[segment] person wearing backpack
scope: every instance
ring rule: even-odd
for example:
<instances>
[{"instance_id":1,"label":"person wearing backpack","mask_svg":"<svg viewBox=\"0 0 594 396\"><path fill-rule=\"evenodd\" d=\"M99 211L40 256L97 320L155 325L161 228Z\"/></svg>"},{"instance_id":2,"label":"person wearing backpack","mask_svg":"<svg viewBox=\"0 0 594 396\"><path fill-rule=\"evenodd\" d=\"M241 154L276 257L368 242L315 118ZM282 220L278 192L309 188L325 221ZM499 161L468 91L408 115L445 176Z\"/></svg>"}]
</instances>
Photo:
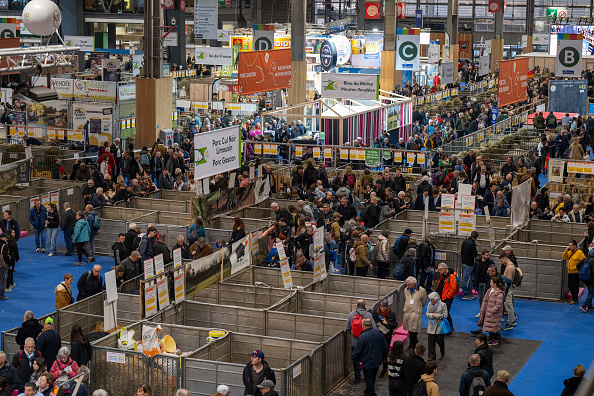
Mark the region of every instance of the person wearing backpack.
<instances>
[{"instance_id":1,"label":"person wearing backpack","mask_svg":"<svg viewBox=\"0 0 594 396\"><path fill-rule=\"evenodd\" d=\"M480 368L480 356L477 354L472 354L469 360L470 366L462 375L460 380L459 391L459 396L483 396L486 388L491 385L489 374L484 370Z\"/></svg>"},{"instance_id":2,"label":"person wearing backpack","mask_svg":"<svg viewBox=\"0 0 594 396\"><path fill-rule=\"evenodd\" d=\"M594 297L594 249L589 252L587 257L579 262L576 266L579 274L580 280L586 285L588 292L587 296L580 308L583 312L588 313L593 310L592 301Z\"/></svg>"},{"instance_id":3,"label":"person wearing backpack","mask_svg":"<svg viewBox=\"0 0 594 396\"><path fill-rule=\"evenodd\" d=\"M77 298L77 302L94 295L103 292L103 279L100 274L101 270L101 266L97 265L94 265L93 269L82 274L77 283L78 293Z\"/></svg>"},{"instance_id":4,"label":"person wearing backpack","mask_svg":"<svg viewBox=\"0 0 594 396\"><path fill-rule=\"evenodd\" d=\"M150 155L149 155L147 146L143 146L143 147L140 153L140 159L139 164L142 166L143 170L150 171Z\"/></svg>"},{"instance_id":5,"label":"person wearing backpack","mask_svg":"<svg viewBox=\"0 0 594 396\"><path fill-rule=\"evenodd\" d=\"M436 372L437 366L436 362L427 362L425 366L425 373L421 377L419 381L413 388L412 393L409 393L410 396L440 396L439 387L434 380Z\"/></svg>"},{"instance_id":6,"label":"person wearing backpack","mask_svg":"<svg viewBox=\"0 0 594 396\"><path fill-rule=\"evenodd\" d=\"M87 205L85 208L87 217L87 221L90 227L89 250L90 256L88 260L89 263L95 261L95 251L94 238L99 234L99 230L102 225L102 220L97 211L93 209L93 205Z\"/></svg>"},{"instance_id":7,"label":"person wearing backpack","mask_svg":"<svg viewBox=\"0 0 594 396\"><path fill-rule=\"evenodd\" d=\"M413 232L412 230L407 228L401 236L397 238L397 239L393 247L393 250L394 256L398 257L399 261L403 257L410 238L412 236Z\"/></svg>"},{"instance_id":8,"label":"person wearing backpack","mask_svg":"<svg viewBox=\"0 0 594 396\"><path fill-rule=\"evenodd\" d=\"M363 321L366 317L370 319L372 328L377 329L375 322L371 313L366 310L366 306L363 299L357 301L356 309L349 314L346 324L346 331L351 333L351 345L352 349L351 352L354 352L359 338L363 330ZM361 382L361 371L360 362L356 356L353 361L353 365L355 377L353 384L357 384Z\"/></svg>"}]
</instances>

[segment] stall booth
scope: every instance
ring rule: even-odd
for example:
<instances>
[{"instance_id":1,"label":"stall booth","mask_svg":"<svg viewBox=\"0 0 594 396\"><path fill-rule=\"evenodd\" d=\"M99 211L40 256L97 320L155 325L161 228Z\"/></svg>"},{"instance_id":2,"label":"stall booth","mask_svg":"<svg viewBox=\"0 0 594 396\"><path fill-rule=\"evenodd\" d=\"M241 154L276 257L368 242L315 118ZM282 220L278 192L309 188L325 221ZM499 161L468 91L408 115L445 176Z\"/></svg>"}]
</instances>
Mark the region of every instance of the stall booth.
<instances>
[{"instance_id":1,"label":"stall booth","mask_svg":"<svg viewBox=\"0 0 594 396\"><path fill-rule=\"evenodd\" d=\"M383 130L391 131L390 136L392 144L396 144L399 137L404 137L412 128L412 100L408 98L381 97L377 100L359 100L324 98L315 101L277 109L263 113L262 117L264 122L270 122L274 117L284 120L289 124L293 121L302 121L307 133L315 138L322 139L325 145L337 145L341 146L358 138L362 138L363 143L370 146L376 138L380 137Z\"/></svg>"}]
</instances>

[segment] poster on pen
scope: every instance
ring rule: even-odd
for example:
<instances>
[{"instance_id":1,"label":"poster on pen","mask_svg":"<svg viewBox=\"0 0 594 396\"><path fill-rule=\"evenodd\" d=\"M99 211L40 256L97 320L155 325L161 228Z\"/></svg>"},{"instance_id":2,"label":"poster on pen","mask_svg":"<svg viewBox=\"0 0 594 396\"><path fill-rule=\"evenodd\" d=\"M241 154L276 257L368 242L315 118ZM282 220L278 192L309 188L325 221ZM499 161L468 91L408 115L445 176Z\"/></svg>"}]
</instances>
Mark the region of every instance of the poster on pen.
<instances>
[{"instance_id":1,"label":"poster on pen","mask_svg":"<svg viewBox=\"0 0 594 396\"><path fill-rule=\"evenodd\" d=\"M218 40L219 35L218 32L218 0L202 0L195 3L194 10L194 39L205 39Z\"/></svg>"}]
</instances>

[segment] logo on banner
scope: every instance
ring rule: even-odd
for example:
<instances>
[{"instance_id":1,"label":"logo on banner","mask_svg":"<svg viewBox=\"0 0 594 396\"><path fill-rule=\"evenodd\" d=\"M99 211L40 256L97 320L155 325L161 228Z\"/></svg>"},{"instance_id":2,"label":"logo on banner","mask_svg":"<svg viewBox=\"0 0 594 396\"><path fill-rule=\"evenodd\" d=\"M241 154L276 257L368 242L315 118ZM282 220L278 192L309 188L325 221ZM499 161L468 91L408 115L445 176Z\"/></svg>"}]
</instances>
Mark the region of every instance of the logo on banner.
<instances>
[{"instance_id":1,"label":"logo on banner","mask_svg":"<svg viewBox=\"0 0 594 396\"><path fill-rule=\"evenodd\" d=\"M368 19L380 19L380 8L381 3L366 3L365 6L365 18Z\"/></svg>"},{"instance_id":2,"label":"logo on banner","mask_svg":"<svg viewBox=\"0 0 594 396\"><path fill-rule=\"evenodd\" d=\"M405 41L400 45L399 50L399 54L400 58L407 62L413 60L417 57L418 51L416 44L410 41Z\"/></svg>"},{"instance_id":3,"label":"logo on banner","mask_svg":"<svg viewBox=\"0 0 594 396\"><path fill-rule=\"evenodd\" d=\"M573 47L565 47L560 50L559 55L559 60L562 66L570 68L576 66L580 59L580 52Z\"/></svg>"},{"instance_id":4,"label":"logo on banner","mask_svg":"<svg viewBox=\"0 0 594 396\"><path fill-rule=\"evenodd\" d=\"M469 45L468 41L461 41L460 44L460 50L465 51L468 49L468 45Z\"/></svg>"},{"instance_id":5,"label":"logo on banner","mask_svg":"<svg viewBox=\"0 0 594 396\"><path fill-rule=\"evenodd\" d=\"M327 71L334 67L336 64L337 58L337 54L336 47L331 41L325 40L322 44L320 48L320 62L323 69Z\"/></svg>"},{"instance_id":6,"label":"logo on banner","mask_svg":"<svg viewBox=\"0 0 594 396\"><path fill-rule=\"evenodd\" d=\"M273 42L267 37L261 36L256 39L254 43L255 50L272 50L273 48Z\"/></svg>"},{"instance_id":7,"label":"logo on banner","mask_svg":"<svg viewBox=\"0 0 594 396\"><path fill-rule=\"evenodd\" d=\"M334 81L330 81L332 80L328 81L328 85L323 88L326 90L335 90L337 89L335 85L338 82Z\"/></svg>"},{"instance_id":8,"label":"logo on banner","mask_svg":"<svg viewBox=\"0 0 594 396\"><path fill-rule=\"evenodd\" d=\"M207 147L203 147L195 150L195 155L199 156L196 160L195 164L198 165L207 163L208 156L209 152Z\"/></svg>"},{"instance_id":9,"label":"logo on banner","mask_svg":"<svg viewBox=\"0 0 594 396\"><path fill-rule=\"evenodd\" d=\"M405 18L405 3L398 3L397 12L397 17L403 19Z\"/></svg>"},{"instance_id":10,"label":"logo on banner","mask_svg":"<svg viewBox=\"0 0 594 396\"><path fill-rule=\"evenodd\" d=\"M488 10L493 13L500 12L500 1L498 0L489 0Z\"/></svg>"}]
</instances>

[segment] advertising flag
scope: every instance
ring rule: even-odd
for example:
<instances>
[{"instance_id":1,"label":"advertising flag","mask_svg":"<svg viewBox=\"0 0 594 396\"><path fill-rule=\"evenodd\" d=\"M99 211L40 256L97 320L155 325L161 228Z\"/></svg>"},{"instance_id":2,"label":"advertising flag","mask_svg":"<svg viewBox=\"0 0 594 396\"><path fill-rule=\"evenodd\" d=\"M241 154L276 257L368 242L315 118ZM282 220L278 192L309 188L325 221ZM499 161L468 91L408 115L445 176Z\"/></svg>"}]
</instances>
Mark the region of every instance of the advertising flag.
<instances>
[{"instance_id":1,"label":"advertising flag","mask_svg":"<svg viewBox=\"0 0 594 396\"><path fill-rule=\"evenodd\" d=\"M583 34L565 34L561 33L557 35L557 54L555 72L556 77L581 77L582 65L582 50Z\"/></svg>"},{"instance_id":2,"label":"advertising flag","mask_svg":"<svg viewBox=\"0 0 594 396\"><path fill-rule=\"evenodd\" d=\"M379 75L345 74L347 73L322 73L322 85L321 96L331 98L367 99L374 100L378 99L379 95Z\"/></svg>"},{"instance_id":3,"label":"advertising flag","mask_svg":"<svg viewBox=\"0 0 594 396\"><path fill-rule=\"evenodd\" d=\"M292 49L282 49L280 50L240 52L238 60L238 76L239 94L243 95L251 93L255 93L276 90L291 87L292 69Z\"/></svg>"},{"instance_id":4,"label":"advertising flag","mask_svg":"<svg viewBox=\"0 0 594 396\"><path fill-rule=\"evenodd\" d=\"M258 51L263 51L270 50L274 49L274 37L275 29L274 25L253 24L253 50Z\"/></svg>"},{"instance_id":5,"label":"advertising flag","mask_svg":"<svg viewBox=\"0 0 594 396\"><path fill-rule=\"evenodd\" d=\"M498 102L497 107L503 106L527 99L527 89L528 73L529 59L526 58L502 61L501 61L499 65L498 94L497 98Z\"/></svg>"}]
</instances>

